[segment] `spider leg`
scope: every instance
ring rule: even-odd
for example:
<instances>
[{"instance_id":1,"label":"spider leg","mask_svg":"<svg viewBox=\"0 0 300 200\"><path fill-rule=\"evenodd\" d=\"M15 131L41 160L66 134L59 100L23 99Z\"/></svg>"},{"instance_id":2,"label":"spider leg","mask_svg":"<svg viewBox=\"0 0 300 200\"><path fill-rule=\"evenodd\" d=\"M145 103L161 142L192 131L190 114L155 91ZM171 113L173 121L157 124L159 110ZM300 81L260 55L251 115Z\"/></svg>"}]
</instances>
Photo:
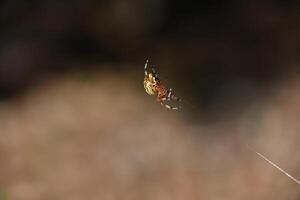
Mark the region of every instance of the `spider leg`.
<instances>
[{"instance_id":1,"label":"spider leg","mask_svg":"<svg viewBox=\"0 0 300 200\"><path fill-rule=\"evenodd\" d=\"M166 103L161 102L161 105L167 108L167 109L174 110L178 110L179 108L180 107L175 107L168 104L164 104Z\"/></svg>"},{"instance_id":2,"label":"spider leg","mask_svg":"<svg viewBox=\"0 0 300 200\"><path fill-rule=\"evenodd\" d=\"M172 88L169 88L167 91L167 100L170 101L172 100L181 101L181 98L175 96L174 91L173 93Z\"/></svg>"},{"instance_id":3,"label":"spider leg","mask_svg":"<svg viewBox=\"0 0 300 200\"><path fill-rule=\"evenodd\" d=\"M154 77L158 78L158 75L155 69L152 67L151 70L154 76Z\"/></svg>"},{"instance_id":4,"label":"spider leg","mask_svg":"<svg viewBox=\"0 0 300 200\"><path fill-rule=\"evenodd\" d=\"M167 109L174 110L178 110L179 108L180 107L175 107L168 104L165 102L169 101L168 98L169 97L161 97L163 98L159 98L158 100L162 106L166 107Z\"/></svg>"},{"instance_id":5,"label":"spider leg","mask_svg":"<svg viewBox=\"0 0 300 200\"><path fill-rule=\"evenodd\" d=\"M172 93L172 88L169 88L167 91L167 97L168 101L171 101Z\"/></svg>"},{"instance_id":6,"label":"spider leg","mask_svg":"<svg viewBox=\"0 0 300 200\"><path fill-rule=\"evenodd\" d=\"M147 58L144 68L145 77L146 76L148 75L147 66L148 68L148 59Z\"/></svg>"}]
</instances>

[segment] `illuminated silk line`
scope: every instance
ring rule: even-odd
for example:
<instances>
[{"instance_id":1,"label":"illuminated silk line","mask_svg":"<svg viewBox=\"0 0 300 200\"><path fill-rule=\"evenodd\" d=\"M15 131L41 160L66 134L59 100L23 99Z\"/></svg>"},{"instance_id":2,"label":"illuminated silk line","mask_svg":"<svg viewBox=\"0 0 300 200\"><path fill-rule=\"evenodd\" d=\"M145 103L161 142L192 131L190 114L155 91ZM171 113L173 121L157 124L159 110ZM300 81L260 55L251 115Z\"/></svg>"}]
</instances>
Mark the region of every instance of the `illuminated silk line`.
<instances>
[{"instance_id":1,"label":"illuminated silk line","mask_svg":"<svg viewBox=\"0 0 300 200\"><path fill-rule=\"evenodd\" d=\"M254 152L255 153L270 164L284 174L295 182L300 185L300 181L298 180L294 177L281 168L270 160L260 153L256 151L249 147L249 145L247 145L247 148Z\"/></svg>"}]
</instances>

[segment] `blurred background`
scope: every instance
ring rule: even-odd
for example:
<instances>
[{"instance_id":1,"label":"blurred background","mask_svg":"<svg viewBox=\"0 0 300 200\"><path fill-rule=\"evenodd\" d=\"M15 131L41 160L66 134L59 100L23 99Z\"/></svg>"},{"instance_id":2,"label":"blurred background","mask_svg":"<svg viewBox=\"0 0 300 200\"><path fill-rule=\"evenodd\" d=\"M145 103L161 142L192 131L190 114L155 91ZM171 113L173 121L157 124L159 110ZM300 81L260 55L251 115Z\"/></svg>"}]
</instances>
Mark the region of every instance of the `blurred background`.
<instances>
[{"instance_id":1,"label":"blurred background","mask_svg":"<svg viewBox=\"0 0 300 200\"><path fill-rule=\"evenodd\" d=\"M37 1L5 0L0 3L0 177L0 200L87 199L230 199L300 199L299 186L244 147L248 144L300 179L300 138L299 134L300 100L300 36L300 5L298 0L243 0L220 1L138 0L65 0L59 1L41 0ZM160 106L153 97L146 94L143 88L143 68L146 58L155 67L164 83L172 88L183 99L181 111L173 112Z\"/></svg>"}]
</instances>

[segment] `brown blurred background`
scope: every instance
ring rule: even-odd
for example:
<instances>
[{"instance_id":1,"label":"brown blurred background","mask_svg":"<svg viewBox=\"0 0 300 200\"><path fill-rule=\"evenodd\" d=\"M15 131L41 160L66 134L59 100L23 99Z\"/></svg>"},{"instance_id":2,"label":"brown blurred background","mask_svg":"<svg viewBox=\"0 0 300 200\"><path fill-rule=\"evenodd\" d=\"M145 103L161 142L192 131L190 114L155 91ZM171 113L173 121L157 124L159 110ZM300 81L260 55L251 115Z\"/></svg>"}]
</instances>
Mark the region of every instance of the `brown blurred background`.
<instances>
[{"instance_id":1,"label":"brown blurred background","mask_svg":"<svg viewBox=\"0 0 300 200\"><path fill-rule=\"evenodd\" d=\"M44 0L34 1L7 0L0 3L0 176L0 200L87 199L260 199L300 199L300 187L244 147L248 144L271 159L296 177L300 178L299 136L300 98L299 56L300 42L300 5L297 0L208 1L150 0L84 0L62 1ZM166 84L172 86L178 95L183 98L183 109L178 112L172 112L160 106L153 97L146 95L143 88L143 65L148 57Z\"/></svg>"}]
</instances>

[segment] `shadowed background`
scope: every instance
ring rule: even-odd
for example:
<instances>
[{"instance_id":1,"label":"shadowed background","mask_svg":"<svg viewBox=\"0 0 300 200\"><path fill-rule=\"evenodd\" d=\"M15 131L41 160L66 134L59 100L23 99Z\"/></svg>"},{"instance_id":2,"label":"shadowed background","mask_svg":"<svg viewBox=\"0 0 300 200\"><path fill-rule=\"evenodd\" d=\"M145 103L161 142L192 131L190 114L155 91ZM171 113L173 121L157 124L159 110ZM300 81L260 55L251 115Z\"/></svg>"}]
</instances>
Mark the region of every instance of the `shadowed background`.
<instances>
[{"instance_id":1,"label":"shadowed background","mask_svg":"<svg viewBox=\"0 0 300 200\"><path fill-rule=\"evenodd\" d=\"M300 6L297 0L281 1L178 1L158 0L66 1L31 1L9 0L0 4L0 158L0 200L19 199L202 199L300 199L299 186L246 149L244 145L249 144L295 176L300 177L299 141L300 90L299 63ZM164 82L175 89L176 94L184 99L180 112L171 112L160 106L153 97L146 95L143 88L143 65L148 57Z\"/></svg>"}]
</instances>

